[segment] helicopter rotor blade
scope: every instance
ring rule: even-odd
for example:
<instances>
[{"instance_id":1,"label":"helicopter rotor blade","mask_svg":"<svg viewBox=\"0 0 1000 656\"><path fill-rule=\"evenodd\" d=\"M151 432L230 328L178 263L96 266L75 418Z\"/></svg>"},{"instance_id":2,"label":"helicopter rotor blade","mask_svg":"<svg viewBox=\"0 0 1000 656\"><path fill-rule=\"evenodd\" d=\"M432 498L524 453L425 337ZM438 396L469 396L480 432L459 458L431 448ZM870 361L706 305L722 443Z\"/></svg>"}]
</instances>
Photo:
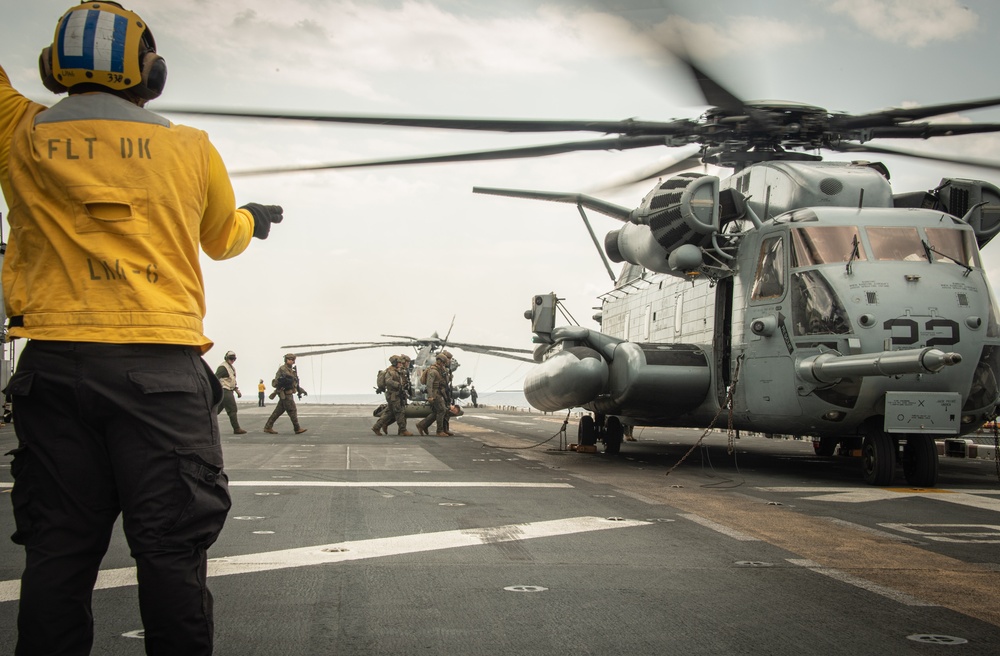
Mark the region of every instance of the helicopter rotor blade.
<instances>
[{"instance_id":1,"label":"helicopter rotor blade","mask_svg":"<svg viewBox=\"0 0 1000 656\"><path fill-rule=\"evenodd\" d=\"M843 143L827 145L827 148L840 152L851 153L871 153L884 154L964 165L991 170L1000 171L1000 161L994 161L964 158L953 156L937 155L926 153L918 153L910 151L905 151L868 144L848 144Z\"/></svg>"},{"instance_id":2,"label":"helicopter rotor blade","mask_svg":"<svg viewBox=\"0 0 1000 656\"><path fill-rule=\"evenodd\" d=\"M454 326L455 320L457 315L453 315L449 328L441 344L442 349L448 342L448 339L452 330Z\"/></svg>"},{"instance_id":3,"label":"helicopter rotor blade","mask_svg":"<svg viewBox=\"0 0 1000 656\"><path fill-rule=\"evenodd\" d=\"M344 352L377 348L381 348L390 345L401 345L399 344L370 344L370 345L341 348L325 349L314 351L302 352L296 353L296 357L306 357L310 356ZM409 344L401 344L405 346Z\"/></svg>"},{"instance_id":4,"label":"helicopter rotor blade","mask_svg":"<svg viewBox=\"0 0 1000 656\"><path fill-rule=\"evenodd\" d=\"M619 191L631 186L648 180L667 176L694 168L702 164L702 157L699 150L694 152L684 153L674 156L665 161L661 161L609 182L598 187L589 189L588 193L611 193Z\"/></svg>"},{"instance_id":5,"label":"helicopter rotor blade","mask_svg":"<svg viewBox=\"0 0 1000 656\"><path fill-rule=\"evenodd\" d=\"M523 353L527 354L534 352L530 349L526 349L507 347L502 347L487 345L452 342L448 345L458 349L478 352L487 351L499 351L513 353Z\"/></svg>"},{"instance_id":6,"label":"helicopter rotor blade","mask_svg":"<svg viewBox=\"0 0 1000 656\"><path fill-rule=\"evenodd\" d=\"M699 66L683 47L674 44L665 46L666 50L672 54L676 59L686 66L698 85L702 95L708 105L733 112L746 112L745 102L724 86L704 69Z\"/></svg>"},{"instance_id":7,"label":"helicopter rotor blade","mask_svg":"<svg viewBox=\"0 0 1000 656\"><path fill-rule=\"evenodd\" d=\"M305 114L278 112L176 108L156 108L158 113L227 118L238 118L311 122L361 124L383 126L520 133L566 132L582 131L605 134L640 135L660 134L666 136L685 133L694 125L693 121L686 119L667 121L643 121L628 119L612 121L590 120L505 119L414 116L342 115L334 114Z\"/></svg>"},{"instance_id":8,"label":"helicopter rotor blade","mask_svg":"<svg viewBox=\"0 0 1000 656\"><path fill-rule=\"evenodd\" d=\"M303 344L289 345L284 345L278 348L307 348L333 346L364 345L373 346L383 346L406 345L409 343L401 342L379 342L366 341L362 342L350 342L328 343Z\"/></svg>"},{"instance_id":9,"label":"helicopter rotor blade","mask_svg":"<svg viewBox=\"0 0 1000 656\"><path fill-rule=\"evenodd\" d=\"M527 362L535 362L532 357L518 355L515 353L531 353L531 351L520 349L496 348L467 344L463 345L451 344L449 346L462 351Z\"/></svg>"},{"instance_id":10,"label":"helicopter rotor blade","mask_svg":"<svg viewBox=\"0 0 1000 656\"><path fill-rule=\"evenodd\" d=\"M892 126L898 123L969 110L993 107L1000 104L1000 97L979 100L958 102L909 108L895 108L859 115L847 115L836 117L835 124L839 129L853 129L871 127L883 127Z\"/></svg>"},{"instance_id":11,"label":"helicopter rotor blade","mask_svg":"<svg viewBox=\"0 0 1000 656\"><path fill-rule=\"evenodd\" d=\"M932 137L987 133L1000 131L1000 124L994 123L967 124L941 123L920 123L918 124L904 124L893 126L870 128L867 135L870 139L893 138L928 138Z\"/></svg>"},{"instance_id":12,"label":"helicopter rotor blade","mask_svg":"<svg viewBox=\"0 0 1000 656\"><path fill-rule=\"evenodd\" d=\"M406 157L363 161L299 166L277 167L229 172L231 177L355 168L418 164L498 160L538 157L589 150L624 150L667 145L665 139L659 136L625 137L569 142L554 144L437 155Z\"/></svg>"},{"instance_id":13,"label":"helicopter rotor blade","mask_svg":"<svg viewBox=\"0 0 1000 656\"><path fill-rule=\"evenodd\" d=\"M629 220L633 213L633 209L622 206L583 194L558 192L522 190L481 187L473 187L473 193L558 202L580 205L624 222Z\"/></svg>"}]
</instances>

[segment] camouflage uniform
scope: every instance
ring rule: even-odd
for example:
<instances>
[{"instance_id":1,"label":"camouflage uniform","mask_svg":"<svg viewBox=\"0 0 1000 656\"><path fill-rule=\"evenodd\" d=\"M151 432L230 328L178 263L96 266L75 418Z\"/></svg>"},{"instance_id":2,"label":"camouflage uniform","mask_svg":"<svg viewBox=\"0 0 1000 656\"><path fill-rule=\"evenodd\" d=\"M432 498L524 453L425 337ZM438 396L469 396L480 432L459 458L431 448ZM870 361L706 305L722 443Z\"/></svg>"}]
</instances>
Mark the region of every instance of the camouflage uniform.
<instances>
[{"instance_id":1,"label":"camouflage uniform","mask_svg":"<svg viewBox=\"0 0 1000 656\"><path fill-rule=\"evenodd\" d=\"M387 404L380 417L372 429L376 434L388 433L386 429L391 423L396 422L398 426L398 434L402 436L409 436L413 434L406 429L406 394L405 390L406 386L404 367L408 370L409 359L404 356L394 356L389 360L393 365L385 370L384 380L385 396Z\"/></svg>"},{"instance_id":2,"label":"camouflage uniform","mask_svg":"<svg viewBox=\"0 0 1000 656\"><path fill-rule=\"evenodd\" d=\"M427 392L427 400L431 407L432 413L417 425L419 432L424 435L428 434L428 428L432 422L436 422L436 436L448 436L453 435L445 430L444 423L447 410L446 399L446 380L447 358L439 354L434 365L428 369L426 382Z\"/></svg>"},{"instance_id":3,"label":"camouflage uniform","mask_svg":"<svg viewBox=\"0 0 1000 656\"><path fill-rule=\"evenodd\" d=\"M295 400L295 394L305 395L306 391L300 386L297 372L294 365L295 354L286 354L285 362L277 371L275 375L275 393L278 399L277 406L268 419L263 430L268 433L275 433L273 426L275 422L282 414L287 412L296 434L302 433L307 430L300 427Z\"/></svg>"},{"instance_id":4,"label":"camouflage uniform","mask_svg":"<svg viewBox=\"0 0 1000 656\"><path fill-rule=\"evenodd\" d=\"M457 363L454 363L452 354L449 351L445 350L440 353L447 358L444 371L445 379L445 411L443 423L445 433L451 434L450 427L451 408L454 402L453 393L453 370L457 367Z\"/></svg>"}]
</instances>

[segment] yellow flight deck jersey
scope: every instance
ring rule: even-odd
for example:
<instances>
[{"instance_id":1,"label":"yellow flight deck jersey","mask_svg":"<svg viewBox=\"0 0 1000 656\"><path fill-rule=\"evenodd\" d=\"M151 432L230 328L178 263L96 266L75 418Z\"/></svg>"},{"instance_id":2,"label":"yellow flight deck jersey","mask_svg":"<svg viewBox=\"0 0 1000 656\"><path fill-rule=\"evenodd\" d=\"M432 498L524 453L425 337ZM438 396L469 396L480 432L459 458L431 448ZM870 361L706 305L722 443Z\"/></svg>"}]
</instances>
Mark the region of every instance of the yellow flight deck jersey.
<instances>
[{"instance_id":1,"label":"yellow flight deck jersey","mask_svg":"<svg viewBox=\"0 0 1000 656\"><path fill-rule=\"evenodd\" d=\"M255 226L250 212L236 208L233 190L223 161L203 131L175 124L114 95L100 92L71 95L50 108L30 101L12 88L6 73L0 66L0 184L9 208L10 235L2 275L5 310L10 322L9 336L60 341L196 345L204 354L213 344L202 332L206 309L198 246L213 260L228 259L247 249Z\"/></svg>"}]
</instances>

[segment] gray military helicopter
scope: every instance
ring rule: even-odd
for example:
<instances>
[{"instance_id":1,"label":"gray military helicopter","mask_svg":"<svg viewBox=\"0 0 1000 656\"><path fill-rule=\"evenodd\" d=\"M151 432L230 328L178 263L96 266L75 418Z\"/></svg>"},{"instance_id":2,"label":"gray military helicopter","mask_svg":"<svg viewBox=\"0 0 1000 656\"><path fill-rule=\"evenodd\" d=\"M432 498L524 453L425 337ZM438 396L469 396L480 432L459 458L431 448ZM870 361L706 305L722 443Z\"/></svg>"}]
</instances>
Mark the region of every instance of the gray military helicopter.
<instances>
[{"instance_id":1,"label":"gray military helicopter","mask_svg":"<svg viewBox=\"0 0 1000 656\"><path fill-rule=\"evenodd\" d=\"M532 157L587 150L695 146L699 149L635 180L673 175L702 163L734 169L729 177L686 173L658 181L637 208L627 208L581 193L477 188L480 193L568 203L616 218L624 225L605 236L603 251L622 267L612 290L601 297L600 330L555 325L556 294L537 294L529 311L539 364L525 379L525 397L539 410L554 411L581 406L593 412L579 423L580 442L603 440L608 451L618 452L625 426L712 427L724 412L727 424L739 430L813 437L818 453L860 452L864 479L875 486L891 484L899 462L909 484L932 487L937 479L936 437L966 434L993 417L1000 395L1000 314L982 265L981 250L1000 230L1000 189L985 181L946 177L930 191L898 192L891 189L887 167L871 160L823 161L818 151L901 156L1000 170L1000 163L908 152L869 143L873 140L938 137L1000 131L1000 124L927 122L932 117L1000 105L1000 98L848 114L794 102L744 102L696 65L685 53L672 49L697 82L710 108L699 119L598 121L534 120L289 114L198 110L192 114L451 129L520 132L588 131L619 136L519 148L245 171L249 174Z\"/></svg>"},{"instance_id":2,"label":"gray military helicopter","mask_svg":"<svg viewBox=\"0 0 1000 656\"><path fill-rule=\"evenodd\" d=\"M405 347L413 348L415 353L411 360L409 372L410 388L407 417L425 417L431 412L426 400L426 387L420 381L422 372L435 363L436 355L450 348L467 352L534 363L532 350L448 341L454 324L454 317L451 326L443 339L436 331L429 337L417 337L402 335L381 335L395 341L368 341L285 345L282 349L314 348L319 350L296 351L297 357L305 357L367 349ZM468 399L471 394L472 377L466 377L464 381L454 378L452 385L452 399ZM453 357L451 367L453 374L460 366L458 359Z\"/></svg>"}]
</instances>

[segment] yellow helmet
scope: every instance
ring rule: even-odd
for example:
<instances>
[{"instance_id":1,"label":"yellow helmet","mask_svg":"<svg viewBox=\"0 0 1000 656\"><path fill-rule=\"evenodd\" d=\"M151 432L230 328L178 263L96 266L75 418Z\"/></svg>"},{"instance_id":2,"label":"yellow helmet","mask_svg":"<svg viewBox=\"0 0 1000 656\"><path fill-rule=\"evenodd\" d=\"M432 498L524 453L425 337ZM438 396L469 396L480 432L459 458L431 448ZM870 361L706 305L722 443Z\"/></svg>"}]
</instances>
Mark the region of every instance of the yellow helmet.
<instances>
[{"instance_id":1,"label":"yellow helmet","mask_svg":"<svg viewBox=\"0 0 1000 656\"><path fill-rule=\"evenodd\" d=\"M160 95L166 82L166 63L156 52L155 40L146 23L136 14L123 8L117 3L104 0L90 0L70 9L61 17L57 25L52 45L43 49L39 59L39 68L44 86L55 93L62 93L79 84L97 85L116 91L126 91L143 100L150 100Z\"/></svg>"}]
</instances>

